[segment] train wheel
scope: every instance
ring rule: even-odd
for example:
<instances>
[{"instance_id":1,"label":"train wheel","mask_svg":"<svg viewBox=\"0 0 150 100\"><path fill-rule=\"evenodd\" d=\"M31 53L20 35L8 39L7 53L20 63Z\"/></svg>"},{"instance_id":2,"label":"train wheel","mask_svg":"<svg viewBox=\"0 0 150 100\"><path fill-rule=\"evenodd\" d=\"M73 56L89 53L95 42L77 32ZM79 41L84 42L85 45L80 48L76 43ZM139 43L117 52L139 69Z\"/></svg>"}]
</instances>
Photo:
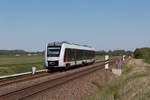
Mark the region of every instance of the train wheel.
<instances>
[{"instance_id":1,"label":"train wheel","mask_svg":"<svg viewBox=\"0 0 150 100\"><path fill-rule=\"evenodd\" d=\"M86 63L82 62L82 66L85 66L85 64Z\"/></svg>"},{"instance_id":2,"label":"train wheel","mask_svg":"<svg viewBox=\"0 0 150 100\"><path fill-rule=\"evenodd\" d=\"M50 68L49 67L48 72L54 72L55 70L55 68Z\"/></svg>"},{"instance_id":3,"label":"train wheel","mask_svg":"<svg viewBox=\"0 0 150 100\"><path fill-rule=\"evenodd\" d=\"M65 71L66 71L70 68L70 64L66 64Z\"/></svg>"}]
</instances>

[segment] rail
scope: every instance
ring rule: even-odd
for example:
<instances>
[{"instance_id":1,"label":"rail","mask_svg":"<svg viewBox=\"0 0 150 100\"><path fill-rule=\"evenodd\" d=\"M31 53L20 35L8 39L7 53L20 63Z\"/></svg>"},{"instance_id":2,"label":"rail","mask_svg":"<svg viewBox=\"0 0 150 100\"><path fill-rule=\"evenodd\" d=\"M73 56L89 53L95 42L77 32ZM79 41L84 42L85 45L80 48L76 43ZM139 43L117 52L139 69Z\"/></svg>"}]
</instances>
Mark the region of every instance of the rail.
<instances>
[{"instance_id":1,"label":"rail","mask_svg":"<svg viewBox=\"0 0 150 100\"><path fill-rule=\"evenodd\" d=\"M20 73L11 75L1 76L0 75L0 79L4 79L9 78L21 76L32 74L32 72L26 72L24 73ZM47 72L47 69L43 69L45 70L37 70L36 73L45 72Z\"/></svg>"},{"instance_id":2,"label":"rail","mask_svg":"<svg viewBox=\"0 0 150 100\"><path fill-rule=\"evenodd\" d=\"M77 78L88 74L98 70L101 69L105 68L104 67L104 65L103 67L104 63L98 63L100 64L92 65L94 67L91 67L87 69L76 72L69 74L53 79L45 81L41 83L35 84L37 85L33 84L35 85L25 87L17 90L11 91L7 93L3 94L0 94L0 99L6 100L5 99L7 98L9 100L18 100L30 97L31 96L39 93L48 89L50 89L56 87L65 83L72 80L77 79Z\"/></svg>"}]
</instances>

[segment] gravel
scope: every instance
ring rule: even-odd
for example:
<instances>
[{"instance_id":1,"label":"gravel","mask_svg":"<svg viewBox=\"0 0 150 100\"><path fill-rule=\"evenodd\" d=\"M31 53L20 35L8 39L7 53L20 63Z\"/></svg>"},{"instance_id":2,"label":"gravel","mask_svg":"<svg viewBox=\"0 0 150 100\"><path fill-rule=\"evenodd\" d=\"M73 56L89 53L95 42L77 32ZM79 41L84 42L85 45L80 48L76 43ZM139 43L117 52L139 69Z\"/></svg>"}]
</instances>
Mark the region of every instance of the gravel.
<instances>
[{"instance_id":1,"label":"gravel","mask_svg":"<svg viewBox=\"0 0 150 100\"><path fill-rule=\"evenodd\" d=\"M93 92L96 91L97 87L92 84L93 81L96 81L101 84L104 84L111 78L112 74L112 73L108 71L107 72L103 69L104 70L97 70L96 72L90 73L90 74L79 78L69 82L65 84L49 90L47 90L31 97L30 98L26 98L26 100L81 100L79 99L84 98L88 96L92 95Z\"/></svg>"},{"instance_id":2,"label":"gravel","mask_svg":"<svg viewBox=\"0 0 150 100\"><path fill-rule=\"evenodd\" d=\"M58 86L55 88L44 91L39 94L33 95L32 97L28 98L25 99L28 100L80 100L80 99L91 95L91 94L98 88L91 83L94 81L96 81L101 84L107 83L105 82L110 79L112 75L113 74L109 71L106 72L103 68L103 70L98 70L95 72L88 74L90 75L83 76L79 78L62 85ZM93 66L94 65L89 65L91 66L82 67L75 69L64 72L57 72L53 74L50 74L50 75L38 78L28 81L17 83L16 83L6 86L0 88L0 94L2 94L19 89L33 85L49 80L54 79L58 77L63 76L67 74L82 70Z\"/></svg>"}]
</instances>

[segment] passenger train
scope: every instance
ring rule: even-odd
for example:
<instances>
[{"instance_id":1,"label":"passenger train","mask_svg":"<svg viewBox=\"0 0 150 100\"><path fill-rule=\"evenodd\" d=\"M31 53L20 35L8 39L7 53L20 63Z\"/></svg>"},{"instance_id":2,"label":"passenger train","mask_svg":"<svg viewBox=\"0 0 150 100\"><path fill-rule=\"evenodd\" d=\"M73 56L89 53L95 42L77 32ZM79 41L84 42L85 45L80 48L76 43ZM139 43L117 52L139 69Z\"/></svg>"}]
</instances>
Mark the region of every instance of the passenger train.
<instances>
[{"instance_id":1,"label":"passenger train","mask_svg":"<svg viewBox=\"0 0 150 100\"><path fill-rule=\"evenodd\" d=\"M57 68L61 68L68 69L70 67L78 65L85 65L90 63L94 63L95 61L95 49L91 47L83 45L74 44L66 42L52 42L54 43L49 43L46 45L45 54L45 65L48 70L51 70Z\"/></svg>"}]
</instances>

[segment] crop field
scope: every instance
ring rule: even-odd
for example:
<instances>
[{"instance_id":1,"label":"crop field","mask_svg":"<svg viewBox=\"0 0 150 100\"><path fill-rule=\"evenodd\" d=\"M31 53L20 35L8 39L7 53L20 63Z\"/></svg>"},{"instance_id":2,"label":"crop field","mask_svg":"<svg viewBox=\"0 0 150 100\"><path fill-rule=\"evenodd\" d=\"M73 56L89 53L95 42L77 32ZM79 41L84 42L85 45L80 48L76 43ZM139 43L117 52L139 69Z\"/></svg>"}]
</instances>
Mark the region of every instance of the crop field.
<instances>
[{"instance_id":1,"label":"crop field","mask_svg":"<svg viewBox=\"0 0 150 100\"><path fill-rule=\"evenodd\" d=\"M9 75L19 73L27 72L31 71L32 67L36 67L38 70L43 69L44 69L44 56L0 56L0 76L5 75ZM104 60L104 57L102 56L96 56L96 60Z\"/></svg>"},{"instance_id":2,"label":"crop field","mask_svg":"<svg viewBox=\"0 0 150 100\"><path fill-rule=\"evenodd\" d=\"M39 70L44 69L44 56L0 56L0 76L7 75L15 74L17 73L30 72L32 69L32 67L36 67L38 71ZM104 56L96 56L96 60L104 60ZM109 57L112 58L114 57Z\"/></svg>"},{"instance_id":3,"label":"crop field","mask_svg":"<svg viewBox=\"0 0 150 100\"><path fill-rule=\"evenodd\" d=\"M104 56L96 56L96 60L104 60Z\"/></svg>"},{"instance_id":4,"label":"crop field","mask_svg":"<svg viewBox=\"0 0 150 100\"><path fill-rule=\"evenodd\" d=\"M15 74L17 73L30 72L32 69L32 67L36 67L38 71L39 70L44 69L44 56L0 56L0 76L7 75ZM104 60L104 56L96 56L96 60ZM114 57L109 57L112 58Z\"/></svg>"},{"instance_id":5,"label":"crop field","mask_svg":"<svg viewBox=\"0 0 150 100\"><path fill-rule=\"evenodd\" d=\"M42 56L0 56L0 76L5 75L20 73L31 71L32 67L36 67L39 71L39 69L43 69L44 68L43 64L44 66L44 57Z\"/></svg>"},{"instance_id":6,"label":"crop field","mask_svg":"<svg viewBox=\"0 0 150 100\"><path fill-rule=\"evenodd\" d=\"M43 62L43 56L0 56L0 65L4 65L9 64L7 65L12 64L21 64L32 63Z\"/></svg>"}]
</instances>

